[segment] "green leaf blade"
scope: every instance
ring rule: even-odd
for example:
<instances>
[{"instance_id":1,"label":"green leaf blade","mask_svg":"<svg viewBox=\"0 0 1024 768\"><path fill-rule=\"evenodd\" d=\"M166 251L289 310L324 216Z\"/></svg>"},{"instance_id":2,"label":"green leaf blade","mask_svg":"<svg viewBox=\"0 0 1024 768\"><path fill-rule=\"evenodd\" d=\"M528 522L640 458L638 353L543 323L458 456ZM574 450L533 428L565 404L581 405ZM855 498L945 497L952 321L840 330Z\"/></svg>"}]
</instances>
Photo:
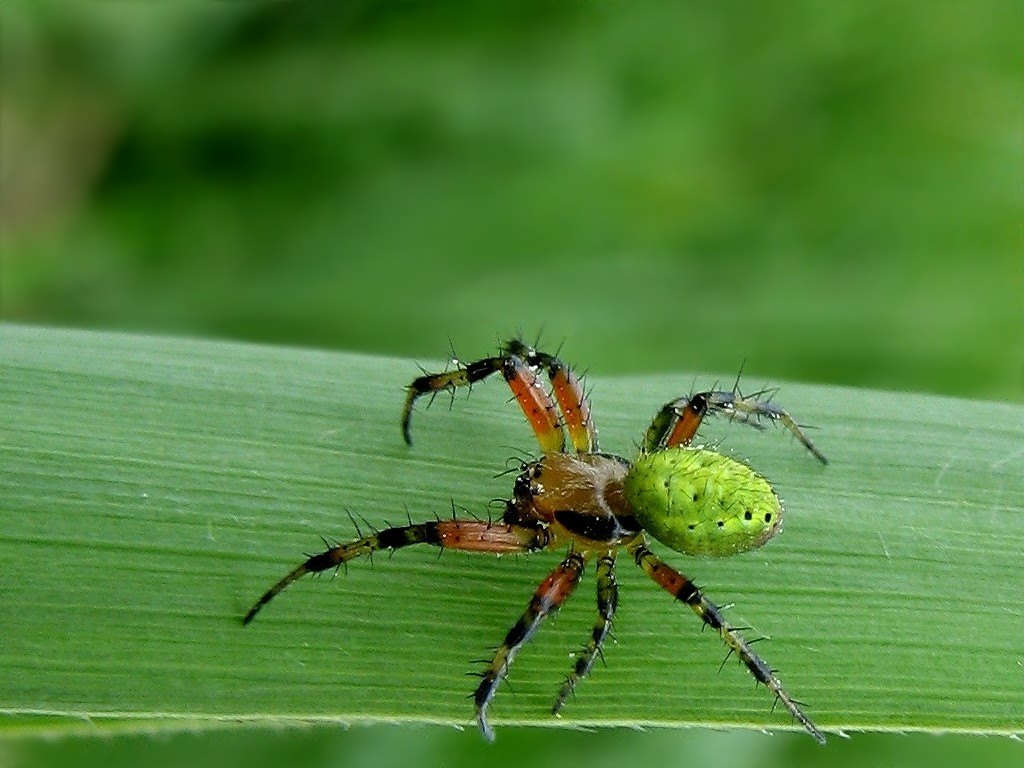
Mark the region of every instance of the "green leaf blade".
<instances>
[{"instance_id":1,"label":"green leaf blade","mask_svg":"<svg viewBox=\"0 0 1024 768\"><path fill-rule=\"evenodd\" d=\"M403 387L418 370L410 360L1 325L0 335L0 625L0 735L40 728L74 731L85 718L177 728L200 722L327 720L342 722L423 721L471 725L469 660L487 656L558 558L554 553L501 559L421 548L354 563L337 578L306 579L290 587L245 629L239 618L263 590L320 545L319 535L345 539L354 534L346 508L377 526L450 514L452 503L486 516L488 500L510 494L510 477L495 477L518 450L535 451L532 438L499 382L475 388L471 399L416 409L412 450L403 445L398 427ZM785 532L762 550L723 560L696 560L661 552L729 609L731 620L773 637L759 649L823 728L1020 733L1024 674L1024 568L1024 407L829 387L786 385L778 399L805 424L833 463L821 468L782 432L759 433L723 423L709 424L705 434L773 479L788 505ZM718 671L725 648L623 560L616 641L557 721L547 714L559 685L591 626L594 608L590 579L519 657L493 709L495 725L689 724L790 728L791 724L733 663ZM629 456L657 406L691 387L693 374L594 380L593 402L604 448Z\"/></svg>"}]
</instances>

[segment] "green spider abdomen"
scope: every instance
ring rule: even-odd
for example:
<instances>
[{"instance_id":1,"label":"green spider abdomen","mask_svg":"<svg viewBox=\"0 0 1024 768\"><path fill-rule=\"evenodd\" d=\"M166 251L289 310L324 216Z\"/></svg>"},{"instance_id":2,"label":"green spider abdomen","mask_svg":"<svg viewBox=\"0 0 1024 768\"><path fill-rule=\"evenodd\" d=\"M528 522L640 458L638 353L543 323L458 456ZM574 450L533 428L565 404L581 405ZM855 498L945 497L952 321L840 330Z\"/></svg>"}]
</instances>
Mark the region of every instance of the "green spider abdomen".
<instances>
[{"instance_id":1,"label":"green spider abdomen","mask_svg":"<svg viewBox=\"0 0 1024 768\"><path fill-rule=\"evenodd\" d=\"M635 516L644 529L662 543L684 554L703 556L725 556L760 547L780 530L783 511L780 499L766 479L739 461L707 449L673 447L638 457L623 480L625 497Z\"/></svg>"}]
</instances>

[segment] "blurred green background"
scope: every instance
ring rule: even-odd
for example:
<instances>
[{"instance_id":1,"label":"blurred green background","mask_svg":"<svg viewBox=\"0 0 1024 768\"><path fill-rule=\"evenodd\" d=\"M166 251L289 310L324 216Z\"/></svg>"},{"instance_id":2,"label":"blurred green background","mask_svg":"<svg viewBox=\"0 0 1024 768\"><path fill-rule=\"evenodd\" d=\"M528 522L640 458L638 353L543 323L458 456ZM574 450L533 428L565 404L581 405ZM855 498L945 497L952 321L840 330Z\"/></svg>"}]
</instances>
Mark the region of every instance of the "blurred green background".
<instances>
[{"instance_id":1,"label":"blurred green background","mask_svg":"<svg viewBox=\"0 0 1024 768\"><path fill-rule=\"evenodd\" d=\"M1024 402L1024 269L1019 4L949 2L633 2L494 0L488 2L0 2L0 320L228 338L441 359L451 341L465 358L488 353L501 335L541 332L572 361L603 376L651 371L735 371L743 359L753 381L803 380ZM507 732L486 751L474 733L381 727L355 730L23 744L0 755L53 764L164 758L173 762L289 759L324 764L404 764L411 754L436 765L562 763L571 758L675 760L738 756L753 764L892 764L978 755L989 764L1017 748L1007 742L865 735L820 751L798 739L743 734Z\"/></svg>"},{"instance_id":2,"label":"blurred green background","mask_svg":"<svg viewBox=\"0 0 1024 768\"><path fill-rule=\"evenodd\" d=\"M601 373L736 369L742 359L759 375L1018 400L1024 398L1024 293L1019 76L1020 15L1013 3L904 2L538 2L177 2L7 3L3 5L2 317L8 320L215 336L436 358L448 352L447 336L467 358L492 349L498 335L543 330L554 343L569 339L571 358Z\"/></svg>"}]
</instances>

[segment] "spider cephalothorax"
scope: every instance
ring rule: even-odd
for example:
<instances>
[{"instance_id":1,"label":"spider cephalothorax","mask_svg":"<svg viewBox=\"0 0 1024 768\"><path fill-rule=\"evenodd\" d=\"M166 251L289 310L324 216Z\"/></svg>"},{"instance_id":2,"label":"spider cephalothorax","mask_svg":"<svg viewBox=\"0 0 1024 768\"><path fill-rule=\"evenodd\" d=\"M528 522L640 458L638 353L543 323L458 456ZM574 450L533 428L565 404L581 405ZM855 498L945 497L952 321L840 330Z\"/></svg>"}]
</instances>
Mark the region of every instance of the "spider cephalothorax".
<instances>
[{"instance_id":1,"label":"spider cephalothorax","mask_svg":"<svg viewBox=\"0 0 1024 768\"><path fill-rule=\"evenodd\" d=\"M421 543L467 551L503 554L567 547L568 554L540 585L524 613L508 632L482 675L474 696L478 724L489 740L494 736L487 719L488 706L517 653L548 615L557 610L575 589L589 560L596 562L597 616L590 638L560 690L552 709L556 715L601 652L617 607L616 555L623 548L644 573L673 597L689 606L706 625L717 631L728 648L818 742L825 738L784 688L775 673L690 579L663 562L648 546L647 534L674 550L691 555L724 556L759 547L780 530L783 507L771 484L747 465L710 449L689 445L706 414L717 413L757 426L762 418L783 424L822 464L827 461L787 412L757 395L744 397L739 391L706 391L668 402L659 411L645 433L639 456L633 461L599 451L596 431L580 380L562 360L515 339L502 346L498 355L416 378L409 386L402 421L402 433L409 444L412 407L419 396L471 385L498 371L504 376L544 452L538 460L523 464L500 522L453 518L385 529L310 557L267 591L243 618L247 624L268 601L301 576L334 568L359 555ZM543 375L551 384L550 394L540 379Z\"/></svg>"}]
</instances>

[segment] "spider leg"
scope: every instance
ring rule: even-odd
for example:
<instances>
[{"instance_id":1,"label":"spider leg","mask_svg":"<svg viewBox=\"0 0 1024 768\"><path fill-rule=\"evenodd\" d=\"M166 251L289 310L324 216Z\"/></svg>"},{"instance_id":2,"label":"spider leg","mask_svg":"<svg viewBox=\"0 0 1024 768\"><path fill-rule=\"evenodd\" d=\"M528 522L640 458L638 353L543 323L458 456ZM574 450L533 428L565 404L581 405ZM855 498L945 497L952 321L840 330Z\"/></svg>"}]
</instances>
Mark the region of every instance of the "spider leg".
<instances>
[{"instance_id":1,"label":"spider leg","mask_svg":"<svg viewBox=\"0 0 1024 768\"><path fill-rule=\"evenodd\" d=\"M558 610L573 591L580 579L584 566L584 557L576 552L570 552L558 567L541 583L525 611L513 627L509 630L488 666L474 694L474 699L478 724L484 736L491 742L494 738L494 732L487 720L487 709L496 691L498 685L505 677L518 651L533 635L547 616Z\"/></svg>"},{"instance_id":2,"label":"spider leg","mask_svg":"<svg viewBox=\"0 0 1024 768\"><path fill-rule=\"evenodd\" d=\"M527 348L524 352L524 359L531 364L535 363L545 369L552 386L552 392L563 414L563 422L575 449L579 454L599 451L597 433L592 416L590 404L580 379L570 366L556 356Z\"/></svg>"},{"instance_id":3,"label":"spider leg","mask_svg":"<svg viewBox=\"0 0 1024 768\"><path fill-rule=\"evenodd\" d=\"M242 624L248 624L265 605L284 589L304 575L336 568L359 556L371 556L374 552L384 549L392 550L423 543L445 548L498 554L531 552L547 547L552 539L547 529L495 522L457 519L453 518L384 529L344 544L330 546L323 552L310 556L301 564L282 578L263 594L244 616Z\"/></svg>"},{"instance_id":4,"label":"spider leg","mask_svg":"<svg viewBox=\"0 0 1024 768\"><path fill-rule=\"evenodd\" d=\"M642 539L638 539L627 547L638 565L648 577L676 599L688 605L702 620L705 624L717 631L731 652L736 654L757 681L765 685L814 739L824 745L825 737L785 689L771 667L751 649L751 644L742 637L736 629L728 624L718 607L704 596L698 587L688 578L665 563L648 548Z\"/></svg>"},{"instance_id":5,"label":"spider leg","mask_svg":"<svg viewBox=\"0 0 1024 768\"><path fill-rule=\"evenodd\" d=\"M735 390L731 392L721 391L708 391L676 399L665 404L654 417L644 436L643 451L648 452L678 445L689 445L707 413L726 414L729 418L760 428L760 418L766 418L784 425L809 452L824 465L829 461L807 436L800 426L787 411L767 400L763 400L756 396L745 397Z\"/></svg>"},{"instance_id":6,"label":"spider leg","mask_svg":"<svg viewBox=\"0 0 1024 768\"><path fill-rule=\"evenodd\" d=\"M501 372L532 429L544 453L558 453L564 450L565 437L555 404L541 383L535 370L519 355L505 349L501 355L476 361L447 372L435 374L426 374L415 379L409 384L401 421L403 435L407 444L411 445L411 418L414 403L420 396L446 390L454 391L457 387L470 386L496 372Z\"/></svg>"},{"instance_id":7,"label":"spider leg","mask_svg":"<svg viewBox=\"0 0 1024 768\"><path fill-rule=\"evenodd\" d=\"M590 671L597 657L601 655L603 645L610 631L618 601L618 589L614 571L615 563L615 552L613 551L602 556L597 563L597 617L590 637L581 655L577 657L574 668L565 681L552 708L552 714L558 715L570 695L574 693L576 686Z\"/></svg>"}]
</instances>

